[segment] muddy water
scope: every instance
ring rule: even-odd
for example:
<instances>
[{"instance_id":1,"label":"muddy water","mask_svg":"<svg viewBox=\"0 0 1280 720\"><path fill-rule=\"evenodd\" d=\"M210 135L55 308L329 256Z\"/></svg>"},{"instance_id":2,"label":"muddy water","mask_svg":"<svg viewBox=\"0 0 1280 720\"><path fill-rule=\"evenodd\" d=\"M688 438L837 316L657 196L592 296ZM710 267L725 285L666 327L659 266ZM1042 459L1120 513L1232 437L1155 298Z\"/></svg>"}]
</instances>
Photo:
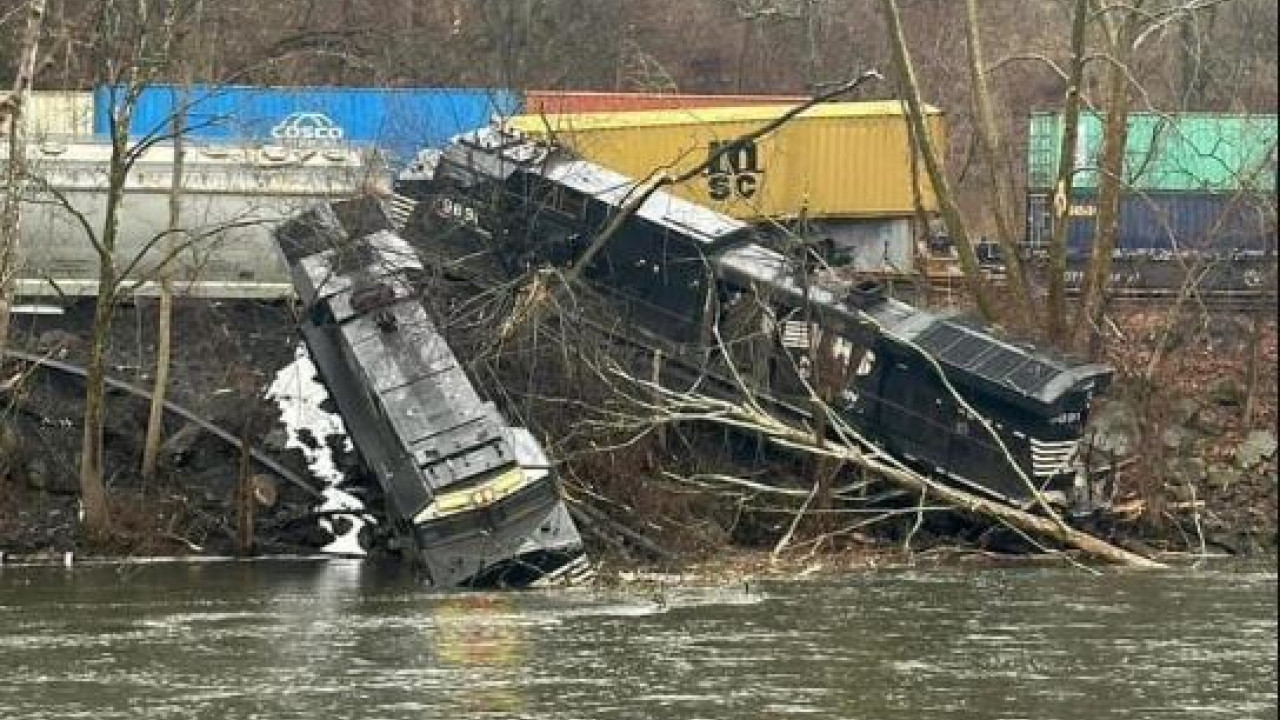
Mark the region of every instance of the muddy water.
<instances>
[{"instance_id":1,"label":"muddy water","mask_svg":"<svg viewBox=\"0 0 1280 720\"><path fill-rule=\"evenodd\" d=\"M1043 718L1047 720L1275 718L1277 705L1277 596L1275 567L1090 575L1067 569L886 571L812 582L545 593L441 595L419 591L407 578L356 563L274 563L56 569L0 568L0 718L461 718L862 718L882 720Z\"/></svg>"}]
</instances>

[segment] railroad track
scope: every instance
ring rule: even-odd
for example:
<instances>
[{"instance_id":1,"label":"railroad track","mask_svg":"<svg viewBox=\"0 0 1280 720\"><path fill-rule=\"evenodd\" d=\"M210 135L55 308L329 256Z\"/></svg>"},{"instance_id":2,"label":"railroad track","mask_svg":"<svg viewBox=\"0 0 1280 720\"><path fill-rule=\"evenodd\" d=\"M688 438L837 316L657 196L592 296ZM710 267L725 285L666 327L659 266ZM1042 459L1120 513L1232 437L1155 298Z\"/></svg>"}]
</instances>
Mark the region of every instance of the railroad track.
<instances>
[{"instance_id":1,"label":"railroad track","mask_svg":"<svg viewBox=\"0 0 1280 720\"><path fill-rule=\"evenodd\" d=\"M1277 305L1277 290L1273 282L1271 288L1245 289L1210 289L1198 291L1187 299L1213 310L1240 311L1274 309ZM909 292L913 289L927 291L929 299L952 297L967 298L966 281L957 271L942 269L917 275L869 274L875 279L902 287ZM1182 287L1138 287L1121 285L1113 287L1111 293L1112 302L1128 306L1163 306L1176 300ZM403 230L418 203L404 195L394 194L383 206L396 231ZM1006 276L1001 272L997 271L985 274L986 280L998 289L1003 288ZM1068 286L1068 297L1079 297L1080 286Z\"/></svg>"},{"instance_id":2,"label":"railroad track","mask_svg":"<svg viewBox=\"0 0 1280 720\"><path fill-rule=\"evenodd\" d=\"M1275 310L1279 298L1275 286L1270 288L1248 289L1202 289L1188 295L1185 301L1193 306L1204 305L1207 309L1226 311ZM1135 287L1118 286L1111 289L1111 302L1113 306L1136 307L1165 307L1175 301L1183 291L1181 287ZM939 273L925 276L924 284L932 298L944 298L949 295L961 297L967 293L963 278L957 275ZM1004 277L1000 275L988 275L986 279L996 289L1004 288ZM1069 286L1066 290L1068 297L1078 298L1082 288ZM911 280L903 280L903 284L910 284Z\"/></svg>"},{"instance_id":3,"label":"railroad track","mask_svg":"<svg viewBox=\"0 0 1280 720\"><path fill-rule=\"evenodd\" d=\"M1212 310L1229 311L1276 310L1278 297L1274 292L1210 291L1190 295L1184 302L1193 307L1200 305ZM1131 289L1113 294L1112 305L1141 307L1146 306L1166 306L1175 301L1180 293L1172 290L1143 288L1145 289Z\"/></svg>"}]
</instances>

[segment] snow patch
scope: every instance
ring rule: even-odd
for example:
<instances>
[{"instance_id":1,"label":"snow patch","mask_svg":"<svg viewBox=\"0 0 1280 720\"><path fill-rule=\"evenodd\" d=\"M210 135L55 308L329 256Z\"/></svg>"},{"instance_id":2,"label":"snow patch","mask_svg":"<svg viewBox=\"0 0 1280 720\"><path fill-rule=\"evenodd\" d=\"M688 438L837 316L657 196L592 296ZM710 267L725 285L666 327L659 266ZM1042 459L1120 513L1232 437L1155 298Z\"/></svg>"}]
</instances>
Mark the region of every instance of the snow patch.
<instances>
[{"instance_id":1,"label":"snow patch","mask_svg":"<svg viewBox=\"0 0 1280 720\"><path fill-rule=\"evenodd\" d=\"M335 531L333 518L321 518L319 525L335 535L335 540L320 550L325 553L345 555L366 555L359 542L359 533L368 521L363 503L356 497L338 488L345 477L337 464L332 447L327 440L330 436L341 436L343 452L353 452L353 447L341 417L320 407L329 397L328 390L318 381L318 372L310 358L305 345L299 343L294 361L279 371L266 392L266 398L276 403L286 430L286 448L296 448L302 453L312 474L328 485L323 491L324 502L317 508L319 512L349 510L354 514L340 516L349 521L349 530L340 534Z\"/></svg>"},{"instance_id":2,"label":"snow patch","mask_svg":"<svg viewBox=\"0 0 1280 720\"><path fill-rule=\"evenodd\" d=\"M335 487L328 487L323 492L325 501L316 509L322 512L326 511L349 510L355 511L359 514L340 515L351 522L351 529L339 535L334 529L334 521L329 518L322 518L319 522L321 526L335 535L335 540L323 548L321 552L343 555L365 555L366 551L359 543L359 532L367 521L364 515L364 505L357 497Z\"/></svg>"}]
</instances>

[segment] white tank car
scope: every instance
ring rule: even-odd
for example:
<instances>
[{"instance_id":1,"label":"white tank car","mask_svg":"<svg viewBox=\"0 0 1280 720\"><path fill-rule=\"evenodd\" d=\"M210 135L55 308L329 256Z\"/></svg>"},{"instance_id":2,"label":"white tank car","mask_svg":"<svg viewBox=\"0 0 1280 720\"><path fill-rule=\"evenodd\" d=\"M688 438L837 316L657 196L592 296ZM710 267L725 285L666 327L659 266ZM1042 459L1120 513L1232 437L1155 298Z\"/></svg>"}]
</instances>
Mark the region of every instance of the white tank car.
<instances>
[{"instance_id":1,"label":"white tank car","mask_svg":"<svg viewBox=\"0 0 1280 720\"><path fill-rule=\"evenodd\" d=\"M120 226L114 261L119 272L129 270L129 284L138 294L155 295L161 265L171 276L177 293L214 298L282 298L294 293L287 266L271 234L273 227L312 203L352 197L364 192L379 192L388 185L385 167L370 151L352 148L299 148L194 144L185 147L179 234L167 233L174 153L172 145L149 147L131 168L119 217ZM98 257L85 225L100 237L104 221L111 148L106 141L36 142L29 151L32 182L23 206L21 267L18 283L18 294L29 297L92 295L98 290Z\"/></svg>"}]
</instances>

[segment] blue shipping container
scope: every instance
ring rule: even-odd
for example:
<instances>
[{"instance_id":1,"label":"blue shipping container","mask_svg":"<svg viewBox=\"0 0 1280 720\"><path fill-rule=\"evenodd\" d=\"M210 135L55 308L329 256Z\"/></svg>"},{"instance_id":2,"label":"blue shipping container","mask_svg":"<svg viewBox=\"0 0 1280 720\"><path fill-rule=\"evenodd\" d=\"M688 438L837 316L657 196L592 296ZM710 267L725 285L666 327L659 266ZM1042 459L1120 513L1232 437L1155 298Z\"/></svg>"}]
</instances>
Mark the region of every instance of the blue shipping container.
<instances>
[{"instance_id":1,"label":"blue shipping container","mask_svg":"<svg viewBox=\"0 0 1280 720\"><path fill-rule=\"evenodd\" d=\"M1273 195L1229 194L1144 193L1126 195L1121 202L1117 254L1164 254L1188 252L1226 257L1241 254L1274 254L1276 250L1275 199ZM1096 229L1098 202L1096 195L1083 193L1075 196L1070 205L1070 226L1067 237L1068 255L1074 257L1090 256ZM1052 199L1045 193L1028 194L1028 242L1034 248L1047 249L1053 232Z\"/></svg>"},{"instance_id":2,"label":"blue shipping container","mask_svg":"<svg viewBox=\"0 0 1280 720\"><path fill-rule=\"evenodd\" d=\"M187 136L198 139L269 142L294 145L367 144L384 148L393 164L408 162L421 147L441 147L451 136L486 125L494 115L517 115L522 109L522 96L511 91L496 89L431 88L403 89L322 87L266 87L198 85L185 89L170 84L145 87L136 104L130 132L134 138L169 132L178 110L186 107ZM94 133L109 134L112 108L125 97L120 86L98 86L94 100Z\"/></svg>"}]
</instances>

